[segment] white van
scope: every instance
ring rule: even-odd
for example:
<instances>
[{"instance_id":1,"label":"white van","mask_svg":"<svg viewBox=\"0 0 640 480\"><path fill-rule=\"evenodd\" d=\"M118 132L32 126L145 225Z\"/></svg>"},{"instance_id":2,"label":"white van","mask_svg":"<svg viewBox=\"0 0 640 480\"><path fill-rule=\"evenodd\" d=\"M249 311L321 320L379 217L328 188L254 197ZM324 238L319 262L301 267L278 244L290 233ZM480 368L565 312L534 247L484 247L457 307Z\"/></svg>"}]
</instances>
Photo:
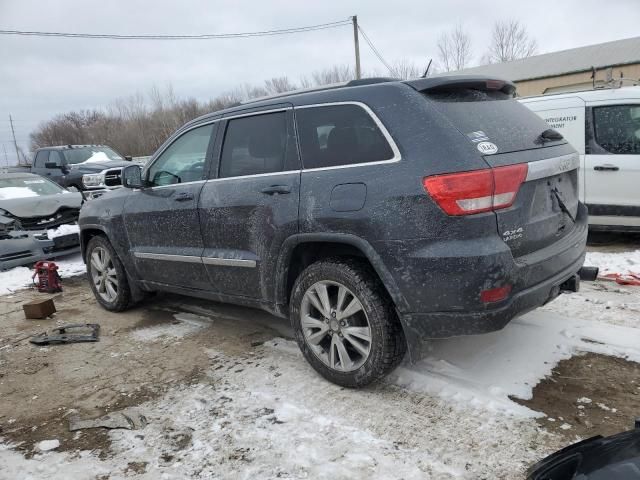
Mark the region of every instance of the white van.
<instances>
[{"instance_id":1,"label":"white van","mask_svg":"<svg viewBox=\"0 0 640 480\"><path fill-rule=\"evenodd\" d=\"M521 98L520 102L539 115L554 129L560 132L580 154L579 186L580 200L588 205L590 229L617 231L640 231L640 86L632 86Z\"/></svg>"}]
</instances>

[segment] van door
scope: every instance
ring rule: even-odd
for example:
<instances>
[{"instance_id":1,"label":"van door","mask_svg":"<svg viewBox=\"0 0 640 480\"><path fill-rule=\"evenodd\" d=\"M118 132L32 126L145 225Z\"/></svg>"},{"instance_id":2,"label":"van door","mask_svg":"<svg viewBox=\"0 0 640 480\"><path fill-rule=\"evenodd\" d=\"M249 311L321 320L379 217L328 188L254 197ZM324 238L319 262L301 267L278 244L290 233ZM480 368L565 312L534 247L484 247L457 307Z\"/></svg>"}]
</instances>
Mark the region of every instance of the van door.
<instances>
[{"instance_id":1,"label":"van door","mask_svg":"<svg viewBox=\"0 0 640 480\"><path fill-rule=\"evenodd\" d=\"M277 259L284 241L298 232L298 215L300 180L300 169L290 106L226 118L220 126L219 164L213 170L202 191L199 208L204 246L202 258L210 279L212 290L223 295L244 297L271 303L275 296L275 276Z\"/></svg>"},{"instance_id":2,"label":"van door","mask_svg":"<svg viewBox=\"0 0 640 480\"><path fill-rule=\"evenodd\" d=\"M640 147L640 102L635 101L603 102L592 102L587 105L587 147L584 170L587 205L589 209L590 224L597 225L618 226L623 230L629 227L640 227Z\"/></svg>"}]
</instances>

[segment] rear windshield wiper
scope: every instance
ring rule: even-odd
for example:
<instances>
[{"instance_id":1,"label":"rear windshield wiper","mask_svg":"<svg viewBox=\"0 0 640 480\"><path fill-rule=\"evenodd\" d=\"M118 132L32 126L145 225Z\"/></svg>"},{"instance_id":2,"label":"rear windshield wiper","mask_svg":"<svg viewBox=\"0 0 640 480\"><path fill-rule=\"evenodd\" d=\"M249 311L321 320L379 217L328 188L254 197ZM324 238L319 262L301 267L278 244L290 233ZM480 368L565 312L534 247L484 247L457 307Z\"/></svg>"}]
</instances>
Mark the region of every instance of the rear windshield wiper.
<instances>
[{"instance_id":1,"label":"rear windshield wiper","mask_svg":"<svg viewBox=\"0 0 640 480\"><path fill-rule=\"evenodd\" d=\"M553 129L549 128L549 129L543 131L539 136L537 140L542 143L544 143L548 141L558 141L563 139L564 137L557 131Z\"/></svg>"},{"instance_id":2,"label":"rear windshield wiper","mask_svg":"<svg viewBox=\"0 0 640 480\"><path fill-rule=\"evenodd\" d=\"M551 190L558 202L558 204L562 212L566 214L571 220L575 225L576 221L574 217L571 213L562 199L559 192L557 188L555 188Z\"/></svg>"}]
</instances>

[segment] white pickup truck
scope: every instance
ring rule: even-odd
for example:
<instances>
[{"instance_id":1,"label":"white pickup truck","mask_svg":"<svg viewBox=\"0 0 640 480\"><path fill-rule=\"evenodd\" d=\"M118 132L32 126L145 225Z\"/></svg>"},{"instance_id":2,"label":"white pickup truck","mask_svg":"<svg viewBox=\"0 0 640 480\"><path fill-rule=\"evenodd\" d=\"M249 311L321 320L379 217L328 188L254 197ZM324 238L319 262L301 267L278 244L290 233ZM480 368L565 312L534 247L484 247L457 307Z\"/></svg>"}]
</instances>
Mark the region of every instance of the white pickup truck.
<instances>
[{"instance_id":1,"label":"white pickup truck","mask_svg":"<svg viewBox=\"0 0 640 480\"><path fill-rule=\"evenodd\" d=\"M580 154L579 187L580 200L589 206L589 227L594 230L625 231L640 231L640 86L600 89L578 92L521 98L520 102L543 118L551 127L562 134Z\"/></svg>"}]
</instances>

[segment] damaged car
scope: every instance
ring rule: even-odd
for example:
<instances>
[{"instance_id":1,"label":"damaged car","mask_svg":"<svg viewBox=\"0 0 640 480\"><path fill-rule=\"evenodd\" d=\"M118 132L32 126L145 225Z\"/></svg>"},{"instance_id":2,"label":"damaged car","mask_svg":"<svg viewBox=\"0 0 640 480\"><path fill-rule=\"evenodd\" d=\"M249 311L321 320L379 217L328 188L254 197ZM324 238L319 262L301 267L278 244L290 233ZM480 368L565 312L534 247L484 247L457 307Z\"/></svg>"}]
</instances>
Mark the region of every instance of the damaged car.
<instances>
[{"instance_id":1,"label":"damaged car","mask_svg":"<svg viewBox=\"0 0 640 480\"><path fill-rule=\"evenodd\" d=\"M46 179L32 173L0 173L0 271L22 265L29 265L39 260L62 256L79 251L79 239L77 221L83 200L81 193L69 191Z\"/></svg>"}]
</instances>

